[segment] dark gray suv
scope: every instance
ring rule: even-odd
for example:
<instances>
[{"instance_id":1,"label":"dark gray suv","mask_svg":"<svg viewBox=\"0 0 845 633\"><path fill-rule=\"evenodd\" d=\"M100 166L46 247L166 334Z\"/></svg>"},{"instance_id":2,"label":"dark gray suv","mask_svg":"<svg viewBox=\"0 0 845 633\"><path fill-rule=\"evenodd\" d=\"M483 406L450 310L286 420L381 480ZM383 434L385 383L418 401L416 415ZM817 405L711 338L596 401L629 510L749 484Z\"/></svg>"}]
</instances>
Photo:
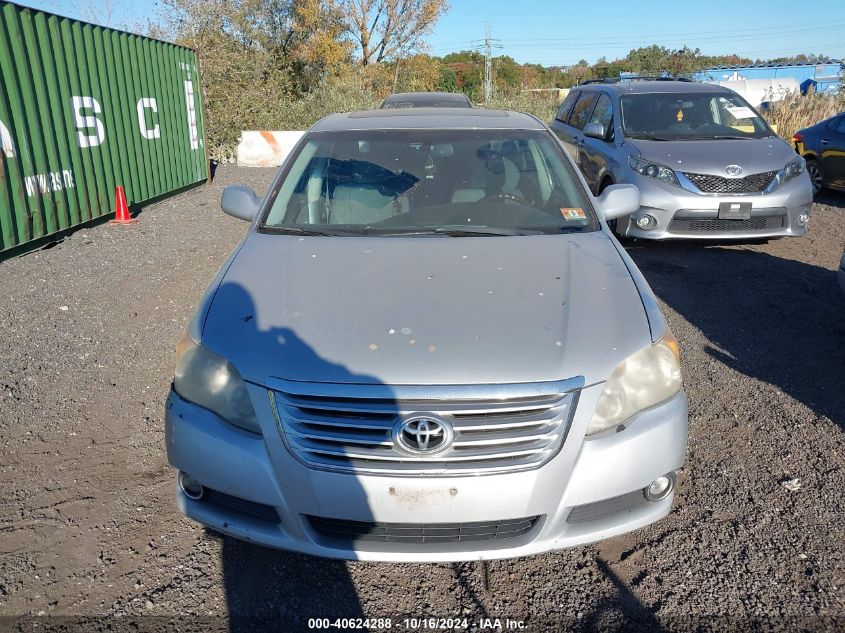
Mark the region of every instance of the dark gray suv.
<instances>
[{"instance_id":1,"label":"dark gray suv","mask_svg":"<svg viewBox=\"0 0 845 633\"><path fill-rule=\"evenodd\" d=\"M803 235L807 229L813 192L804 159L779 137L743 98L728 88L673 78L654 80L595 80L573 88L550 125L574 159L595 194L612 184L631 183L641 189L641 210L616 222L615 231L621 236L649 239L687 238L748 239Z\"/></svg>"}]
</instances>

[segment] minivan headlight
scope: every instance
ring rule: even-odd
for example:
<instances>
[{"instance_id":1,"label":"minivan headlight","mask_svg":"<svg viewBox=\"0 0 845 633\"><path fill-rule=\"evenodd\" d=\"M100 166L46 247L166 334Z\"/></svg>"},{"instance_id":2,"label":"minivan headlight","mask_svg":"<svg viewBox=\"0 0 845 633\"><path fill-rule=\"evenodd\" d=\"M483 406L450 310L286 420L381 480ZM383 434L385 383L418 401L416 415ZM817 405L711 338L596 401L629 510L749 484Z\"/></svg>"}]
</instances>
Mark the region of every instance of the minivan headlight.
<instances>
[{"instance_id":1,"label":"minivan headlight","mask_svg":"<svg viewBox=\"0 0 845 633\"><path fill-rule=\"evenodd\" d=\"M228 422L247 431L260 434L260 427L246 389L246 384L235 367L224 358L203 347L186 334L177 345L177 360L174 381L174 389L183 398L199 406L210 410Z\"/></svg>"},{"instance_id":2,"label":"minivan headlight","mask_svg":"<svg viewBox=\"0 0 845 633\"><path fill-rule=\"evenodd\" d=\"M804 158L800 156L796 156L787 163L777 174L765 191L770 192L778 188L793 178L800 176L806 172L806 162Z\"/></svg>"},{"instance_id":3,"label":"minivan headlight","mask_svg":"<svg viewBox=\"0 0 845 633\"><path fill-rule=\"evenodd\" d=\"M629 159L629 164L632 169L641 175L661 181L672 185L680 186L674 171L670 168L664 165L650 161L637 157L631 156Z\"/></svg>"},{"instance_id":4,"label":"minivan headlight","mask_svg":"<svg viewBox=\"0 0 845 633\"><path fill-rule=\"evenodd\" d=\"M787 180L800 175L806 171L806 161L802 156L798 156L793 159L785 166L783 171L785 180Z\"/></svg>"},{"instance_id":5,"label":"minivan headlight","mask_svg":"<svg viewBox=\"0 0 845 633\"><path fill-rule=\"evenodd\" d=\"M663 338L628 357L615 368L606 382L587 430L588 435L618 426L636 414L655 405L668 400L680 391L682 385L680 367L679 344L668 328Z\"/></svg>"}]
</instances>

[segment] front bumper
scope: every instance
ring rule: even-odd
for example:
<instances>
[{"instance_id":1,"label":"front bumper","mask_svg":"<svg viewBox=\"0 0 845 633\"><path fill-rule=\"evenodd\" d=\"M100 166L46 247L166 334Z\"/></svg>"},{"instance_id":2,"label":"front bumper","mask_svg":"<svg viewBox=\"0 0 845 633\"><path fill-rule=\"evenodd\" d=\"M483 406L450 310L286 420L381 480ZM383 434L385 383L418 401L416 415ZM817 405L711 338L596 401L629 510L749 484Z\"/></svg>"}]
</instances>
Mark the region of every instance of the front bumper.
<instances>
[{"instance_id":1,"label":"front bumper","mask_svg":"<svg viewBox=\"0 0 845 633\"><path fill-rule=\"evenodd\" d=\"M519 557L597 541L648 525L669 513L675 492L659 502L646 501L638 492L659 476L674 472L684 463L687 435L687 403L684 393L637 416L624 431L585 440L584 433L603 385L583 388L566 441L558 455L538 469L514 473L463 477L413 477L343 474L310 469L301 464L285 448L275 425L266 389L248 385L265 437L240 431L171 392L166 405L166 436L168 460L173 467L192 476L215 493L194 501L177 488L177 505L186 515L219 532L262 545L332 558L413 562L455 561ZM512 538L474 541L418 543L371 541L339 542L324 535L308 517L383 524L467 524L537 517L530 530ZM242 508L272 508L272 520ZM235 499L238 503L216 503L218 498Z\"/></svg>"},{"instance_id":2,"label":"front bumper","mask_svg":"<svg viewBox=\"0 0 845 633\"><path fill-rule=\"evenodd\" d=\"M697 194L680 187L666 184L640 175L629 169L626 181L637 185L641 195L641 208L637 213L617 221L617 232L627 237L659 240L676 239L743 240L805 235L808 225L799 223L799 216L805 214L809 216L812 204L812 188L807 175L792 179L772 193L735 195ZM719 205L726 202L735 203L752 203L751 220L719 220L718 215ZM656 221L656 226L648 229L638 228L635 220L645 214L652 216Z\"/></svg>"}]
</instances>

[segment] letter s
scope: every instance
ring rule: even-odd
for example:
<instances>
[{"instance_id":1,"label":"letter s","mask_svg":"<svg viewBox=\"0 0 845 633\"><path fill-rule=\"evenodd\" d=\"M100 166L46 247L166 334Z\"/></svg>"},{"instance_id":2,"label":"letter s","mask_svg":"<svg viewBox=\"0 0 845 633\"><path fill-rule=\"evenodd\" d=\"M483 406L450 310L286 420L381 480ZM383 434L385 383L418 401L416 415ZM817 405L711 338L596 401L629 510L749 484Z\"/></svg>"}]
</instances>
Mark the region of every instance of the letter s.
<instances>
[{"instance_id":1,"label":"letter s","mask_svg":"<svg viewBox=\"0 0 845 633\"><path fill-rule=\"evenodd\" d=\"M80 148L99 146L103 141L105 137L105 130L102 121L95 115L102 112L101 106L93 97L85 96L72 96L72 103L76 126L78 130L78 144ZM94 115L83 115L82 109L93 109ZM96 129L96 134L86 134L83 130L89 130Z\"/></svg>"}]
</instances>

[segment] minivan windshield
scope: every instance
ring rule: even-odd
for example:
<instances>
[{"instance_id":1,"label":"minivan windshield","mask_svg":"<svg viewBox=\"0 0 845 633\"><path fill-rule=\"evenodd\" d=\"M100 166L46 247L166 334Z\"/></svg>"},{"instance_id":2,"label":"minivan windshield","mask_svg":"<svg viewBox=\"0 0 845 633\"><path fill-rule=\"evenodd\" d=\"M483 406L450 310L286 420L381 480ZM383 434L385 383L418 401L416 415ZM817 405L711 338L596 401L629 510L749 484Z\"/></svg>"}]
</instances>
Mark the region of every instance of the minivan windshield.
<instances>
[{"instance_id":1,"label":"minivan windshield","mask_svg":"<svg viewBox=\"0 0 845 633\"><path fill-rule=\"evenodd\" d=\"M287 173L282 174L271 191L268 211L259 226L259 230L313 235L421 235L454 236L555 234L598 230L598 224L588 197L560 147L547 131L499 130L425 130L374 130L311 133L304 139Z\"/></svg>"},{"instance_id":2,"label":"minivan windshield","mask_svg":"<svg viewBox=\"0 0 845 633\"><path fill-rule=\"evenodd\" d=\"M681 93L666 93L624 94L620 99L623 130L627 138L654 140L707 140L730 139L757 139L774 136L773 132L765 122L744 99L735 93L719 92L703 92Z\"/></svg>"}]
</instances>

